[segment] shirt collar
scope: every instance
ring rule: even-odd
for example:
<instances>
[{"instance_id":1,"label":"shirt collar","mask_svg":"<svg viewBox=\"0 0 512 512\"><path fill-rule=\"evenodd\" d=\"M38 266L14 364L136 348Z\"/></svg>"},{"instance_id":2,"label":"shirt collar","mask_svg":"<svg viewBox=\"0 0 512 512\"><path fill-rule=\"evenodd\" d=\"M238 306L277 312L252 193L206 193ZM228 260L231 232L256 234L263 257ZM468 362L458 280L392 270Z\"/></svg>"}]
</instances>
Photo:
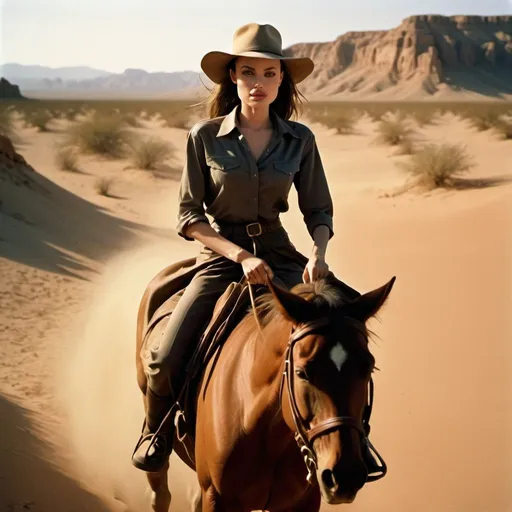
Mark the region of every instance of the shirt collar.
<instances>
[{"instance_id":1,"label":"shirt collar","mask_svg":"<svg viewBox=\"0 0 512 512\"><path fill-rule=\"evenodd\" d=\"M225 116L220 126L217 137L222 137L232 132L236 127L240 132L238 118L238 113L240 106L239 104L233 108L231 112ZM297 138L300 138L295 132L291 126L271 109L270 110L270 115L273 125L276 129L279 136L288 133Z\"/></svg>"}]
</instances>

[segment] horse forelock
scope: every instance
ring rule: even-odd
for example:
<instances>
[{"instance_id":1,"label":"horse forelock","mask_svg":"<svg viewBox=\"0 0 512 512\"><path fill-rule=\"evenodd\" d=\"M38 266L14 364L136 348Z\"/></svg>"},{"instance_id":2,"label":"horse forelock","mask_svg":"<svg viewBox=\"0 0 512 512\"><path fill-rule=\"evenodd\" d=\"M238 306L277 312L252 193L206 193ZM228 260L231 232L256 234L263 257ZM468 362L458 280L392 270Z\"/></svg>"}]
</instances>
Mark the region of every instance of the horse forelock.
<instances>
[{"instance_id":1,"label":"horse forelock","mask_svg":"<svg viewBox=\"0 0 512 512\"><path fill-rule=\"evenodd\" d=\"M375 336L373 332L367 328L365 323L346 314L343 306L351 301L340 289L322 279L311 283L300 283L292 288L291 292L302 297L313 305L321 315L327 313L332 319L332 332L344 331L345 336L332 336L334 344L341 344L351 352L355 350L364 357L373 358L368 347L368 342ZM274 321L285 320L276 305L276 300L270 291L259 296L256 300L256 312L263 327Z\"/></svg>"},{"instance_id":2,"label":"horse forelock","mask_svg":"<svg viewBox=\"0 0 512 512\"><path fill-rule=\"evenodd\" d=\"M298 284L291 289L291 293L297 294L309 302L320 311L327 309L333 309L347 302L340 290L323 280L319 280L311 283L302 283ZM276 319L282 317L282 315L276 305L276 300L271 292L267 292L256 298L256 311L263 326Z\"/></svg>"}]
</instances>

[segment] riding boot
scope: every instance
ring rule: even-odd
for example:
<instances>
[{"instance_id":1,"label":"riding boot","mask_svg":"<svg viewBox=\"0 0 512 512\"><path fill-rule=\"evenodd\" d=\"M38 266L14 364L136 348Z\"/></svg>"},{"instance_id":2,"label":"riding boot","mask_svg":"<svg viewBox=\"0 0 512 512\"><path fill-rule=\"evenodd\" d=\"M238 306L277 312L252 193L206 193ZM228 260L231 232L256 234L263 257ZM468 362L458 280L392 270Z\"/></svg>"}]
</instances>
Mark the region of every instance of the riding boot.
<instances>
[{"instance_id":1,"label":"riding boot","mask_svg":"<svg viewBox=\"0 0 512 512\"><path fill-rule=\"evenodd\" d=\"M160 396L155 394L148 386L146 394L147 406L146 417L144 423L143 430L132 456L132 462L135 467L147 472L158 472L164 467L172 451L175 430L174 423L174 414L168 414L175 403L171 396Z\"/></svg>"}]
</instances>

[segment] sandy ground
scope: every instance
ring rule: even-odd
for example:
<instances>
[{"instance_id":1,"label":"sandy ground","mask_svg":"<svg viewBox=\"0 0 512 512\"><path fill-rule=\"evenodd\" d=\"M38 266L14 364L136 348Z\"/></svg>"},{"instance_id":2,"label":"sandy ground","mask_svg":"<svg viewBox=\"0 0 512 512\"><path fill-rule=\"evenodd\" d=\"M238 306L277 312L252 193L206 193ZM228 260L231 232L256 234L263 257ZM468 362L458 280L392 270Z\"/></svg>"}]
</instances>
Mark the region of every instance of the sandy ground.
<instances>
[{"instance_id":1,"label":"sandy ground","mask_svg":"<svg viewBox=\"0 0 512 512\"><path fill-rule=\"evenodd\" d=\"M49 134L21 128L19 151L40 174L38 190L0 185L0 324L0 511L85 511L148 510L145 476L131 466L129 459L142 423L142 404L136 384L133 360L135 310L147 281L166 264L196 252L196 245L179 239L174 232L177 182L155 178L145 171L126 170L127 161L106 162L94 157L82 157L80 174L58 170L54 161L55 147L64 126L57 123ZM321 126L313 124L336 206L335 231L327 256L331 268L342 279L361 291L371 290L398 276L388 304L371 326L380 337L372 347L381 371L376 374L376 401L372 423L372 439L389 464L389 475L363 488L351 510L364 512L512 512L512 440L512 361L512 268L512 186L505 181L489 187L385 197L405 180L394 163L407 157L393 156L393 149L372 144L374 125L363 118L355 135L339 136ZM469 129L466 124L449 116L419 132L425 140L464 142L476 164L468 177L478 179L512 178L512 144ZM296 246L307 255L311 244L292 193L290 212L282 218ZM174 510L185 510L194 475L173 459ZM182 162L186 132L149 123L141 130L171 140L177 149L176 166ZM111 197L98 196L93 185L100 175L115 178Z\"/></svg>"}]
</instances>

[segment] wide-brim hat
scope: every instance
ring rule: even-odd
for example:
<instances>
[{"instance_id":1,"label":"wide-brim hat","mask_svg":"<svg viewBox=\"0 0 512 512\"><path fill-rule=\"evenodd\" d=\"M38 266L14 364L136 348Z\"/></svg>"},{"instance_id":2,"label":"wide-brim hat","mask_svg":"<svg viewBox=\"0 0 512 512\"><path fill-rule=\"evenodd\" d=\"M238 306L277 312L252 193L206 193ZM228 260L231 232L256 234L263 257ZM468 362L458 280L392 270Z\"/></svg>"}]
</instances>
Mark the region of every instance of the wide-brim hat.
<instances>
[{"instance_id":1,"label":"wide-brim hat","mask_svg":"<svg viewBox=\"0 0 512 512\"><path fill-rule=\"evenodd\" d=\"M204 72L213 82L218 84L222 82L228 72L227 66L232 59L240 56L273 59L279 59L284 61L294 83L298 83L304 80L314 69L314 62L309 57L287 57L283 55L281 35L277 29L271 25L265 24L249 23L237 29L233 35L232 54L220 51L212 51L205 54L201 61L201 67Z\"/></svg>"}]
</instances>

